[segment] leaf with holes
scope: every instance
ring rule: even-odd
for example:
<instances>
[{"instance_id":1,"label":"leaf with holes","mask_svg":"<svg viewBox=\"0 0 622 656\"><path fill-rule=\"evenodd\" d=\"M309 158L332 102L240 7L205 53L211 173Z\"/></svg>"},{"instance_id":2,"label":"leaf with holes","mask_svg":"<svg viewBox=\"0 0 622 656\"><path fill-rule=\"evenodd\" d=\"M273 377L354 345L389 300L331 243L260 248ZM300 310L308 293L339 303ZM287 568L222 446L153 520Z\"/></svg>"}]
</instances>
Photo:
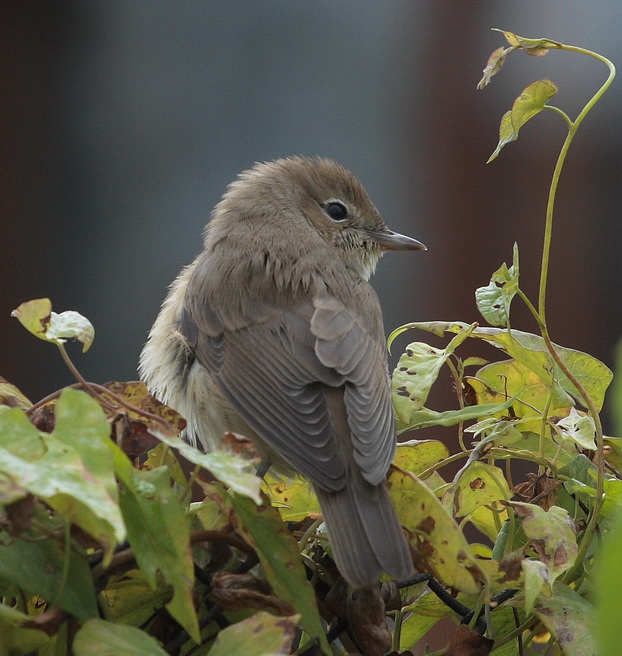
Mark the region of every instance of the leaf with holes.
<instances>
[{"instance_id":1,"label":"leaf with holes","mask_svg":"<svg viewBox=\"0 0 622 656\"><path fill-rule=\"evenodd\" d=\"M434 494L424 483L411 473L393 469L388 478L390 493L400 521L406 530L411 545L415 554L415 566L418 571L429 573L446 585L467 593L477 594L486 576L472 553L469 545L459 527Z\"/></svg>"},{"instance_id":2,"label":"leaf with holes","mask_svg":"<svg viewBox=\"0 0 622 656\"><path fill-rule=\"evenodd\" d=\"M456 475L455 482L445 493L443 497L443 505L452 511L454 516L460 518L470 515L479 508L511 497L511 493L503 472L500 468L480 461L473 461Z\"/></svg>"},{"instance_id":3,"label":"leaf with holes","mask_svg":"<svg viewBox=\"0 0 622 656\"><path fill-rule=\"evenodd\" d=\"M50 299L44 298L23 303L10 314L17 318L27 330L40 339L58 344L63 344L69 339L76 339L83 344L83 353L89 349L94 339L94 328L88 320L77 312L73 311L66 311L59 314L51 311L52 305Z\"/></svg>"},{"instance_id":4,"label":"leaf with holes","mask_svg":"<svg viewBox=\"0 0 622 656\"><path fill-rule=\"evenodd\" d=\"M518 290L519 274L519 261L518 246L515 242L513 250L513 264L509 269L505 262L492 274L490 282L487 286L476 289L475 296L478 309L482 315L492 326L504 326L508 324L511 302Z\"/></svg>"},{"instance_id":5,"label":"leaf with holes","mask_svg":"<svg viewBox=\"0 0 622 656\"><path fill-rule=\"evenodd\" d=\"M553 506L547 511L536 505L527 503L515 502L508 503L514 508L518 516L522 518L522 528L533 547L548 570L551 584L564 572L574 565L578 551L574 524L567 511L557 506Z\"/></svg>"},{"instance_id":6,"label":"leaf with holes","mask_svg":"<svg viewBox=\"0 0 622 656\"><path fill-rule=\"evenodd\" d=\"M545 341L541 336L514 329L510 330L493 327L477 327L469 332L469 337L485 340L505 352L511 357L525 365L540 377L543 382L552 389L558 383L565 391L580 402L582 398L578 391L553 360L548 351ZM590 396L599 410L602 408L606 391L613 377L611 370L604 364L595 358L583 352L557 345L554 345L559 356L569 370L579 381ZM470 325L462 322L450 322L434 321L432 322L419 322L408 324L398 330L417 328L439 335L445 333L460 333Z\"/></svg>"}]
</instances>

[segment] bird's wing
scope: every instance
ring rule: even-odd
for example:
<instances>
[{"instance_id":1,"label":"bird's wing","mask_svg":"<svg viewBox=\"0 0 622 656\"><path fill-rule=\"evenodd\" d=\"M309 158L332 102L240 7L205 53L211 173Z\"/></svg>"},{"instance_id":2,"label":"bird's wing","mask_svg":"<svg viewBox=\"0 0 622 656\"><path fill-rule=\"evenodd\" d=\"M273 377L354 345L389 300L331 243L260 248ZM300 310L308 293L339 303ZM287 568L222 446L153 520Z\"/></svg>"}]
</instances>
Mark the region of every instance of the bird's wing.
<instances>
[{"instance_id":1,"label":"bird's wing","mask_svg":"<svg viewBox=\"0 0 622 656\"><path fill-rule=\"evenodd\" d=\"M240 329L224 331L213 330L221 324L216 314L204 305L185 309L181 329L194 347L199 362L208 369L238 413L259 436L297 470L316 484L328 490L340 490L345 483L348 467L355 463L366 480L374 485L383 480L395 449L394 422L384 355L376 334L371 334L360 320L333 296L322 294Z\"/></svg>"}]
</instances>

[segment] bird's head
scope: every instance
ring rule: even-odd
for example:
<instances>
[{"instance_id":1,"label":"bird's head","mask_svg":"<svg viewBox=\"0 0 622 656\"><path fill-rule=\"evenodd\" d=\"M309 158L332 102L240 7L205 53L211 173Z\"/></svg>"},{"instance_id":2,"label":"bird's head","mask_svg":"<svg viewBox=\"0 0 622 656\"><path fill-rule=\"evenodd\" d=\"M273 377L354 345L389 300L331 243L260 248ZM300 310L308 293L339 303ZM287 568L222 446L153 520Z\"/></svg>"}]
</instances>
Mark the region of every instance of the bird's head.
<instances>
[{"instance_id":1,"label":"bird's head","mask_svg":"<svg viewBox=\"0 0 622 656\"><path fill-rule=\"evenodd\" d=\"M348 267L367 280L374 271L380 257L388 250L425 250L426 246L413 238L393 232L388 228L360 182L351 172L329 159L321 158L289 157L258 164L243 173L232 183L216 211L216 216L235 211L236 216L248 222L259 221L291 235L292 239L304 239L305 232L310 229L318 233L321 238L334 249ZM246 208L244 212L239 212L240 207Z\"/></svg>"}]
</instances>

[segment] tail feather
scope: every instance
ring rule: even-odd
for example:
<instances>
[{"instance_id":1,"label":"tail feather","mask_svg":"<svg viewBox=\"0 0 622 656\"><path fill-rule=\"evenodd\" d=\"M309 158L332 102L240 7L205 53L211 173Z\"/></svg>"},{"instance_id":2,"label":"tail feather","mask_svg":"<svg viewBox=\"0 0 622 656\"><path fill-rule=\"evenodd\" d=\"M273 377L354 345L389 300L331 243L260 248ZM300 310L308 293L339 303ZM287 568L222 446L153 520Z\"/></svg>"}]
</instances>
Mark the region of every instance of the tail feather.
<instances>
[{"instance_id":1,"label":"tail feather","mask_svg":"<svg viewBox=\"0 0 622 656\"><path fill-rule=\"evenodd\" d=\"M389 496L386 484L374 486L365 481L359 471L351 472L351 479L341 491L327 491L316 487L316 491L332 543L336 565L345 579L356 588L368 586L377 583L382 573L386 573L398 580L403 580L412 575L414 568L409 548Z\"/></svg>"}]
</instances>

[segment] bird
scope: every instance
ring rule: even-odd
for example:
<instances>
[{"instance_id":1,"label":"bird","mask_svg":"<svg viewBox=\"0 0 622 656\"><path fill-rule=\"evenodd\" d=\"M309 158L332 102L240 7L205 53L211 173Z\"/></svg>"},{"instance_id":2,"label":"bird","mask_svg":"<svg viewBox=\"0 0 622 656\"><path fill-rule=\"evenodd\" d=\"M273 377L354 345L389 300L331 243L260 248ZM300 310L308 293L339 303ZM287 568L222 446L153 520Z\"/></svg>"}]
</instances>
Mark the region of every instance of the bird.
<instances>
[{"instance_id":1,"label":"bird","mask_svg":"<svg viewBox=\"0 0 622 656\"><path fill-rule=\"evenodd\" d=\"M410 549L389 496L386 480L397 442L388 371L386 343L380 301L368 281L382 255L389 251L427 250L423 243L389 229L358 179L346 168L327 158L294 156L258 163L239 174L216 205L204 233L204 251L184 269L170 287L140 356L139 372L151 393L187 419L186 438L204 451L214 450L226 432L239 433L253 440L263 461L285 475L299 474L308 480L317 495L338 571L353 589L376 585L384 572L397 580L405 580L414 572Z\"/></svg>"}]
</instances>

